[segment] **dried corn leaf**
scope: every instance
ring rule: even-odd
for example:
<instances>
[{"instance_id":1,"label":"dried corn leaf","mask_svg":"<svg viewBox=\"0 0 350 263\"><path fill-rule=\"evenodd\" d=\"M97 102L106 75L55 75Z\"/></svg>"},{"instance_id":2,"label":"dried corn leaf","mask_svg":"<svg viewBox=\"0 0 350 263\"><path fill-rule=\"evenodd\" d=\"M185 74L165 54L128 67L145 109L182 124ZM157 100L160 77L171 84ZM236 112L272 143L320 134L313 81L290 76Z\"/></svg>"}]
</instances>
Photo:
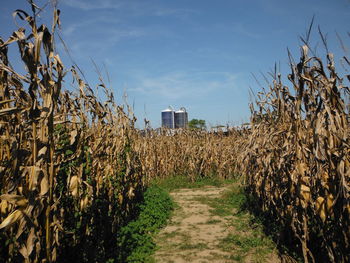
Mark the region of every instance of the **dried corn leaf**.
<instances>
[{"instance_id":1,"label":"dried corn leaf","mask_svg":"<svg viewBox=\"0 0 350 263\"><path fill-rule=\"evenodd\" d=\"M24 216L21 210L15 210L7 216L5 220L0 224L0 229L4 228L9 227L15 223Z\"/></svg>"}]
</instances>

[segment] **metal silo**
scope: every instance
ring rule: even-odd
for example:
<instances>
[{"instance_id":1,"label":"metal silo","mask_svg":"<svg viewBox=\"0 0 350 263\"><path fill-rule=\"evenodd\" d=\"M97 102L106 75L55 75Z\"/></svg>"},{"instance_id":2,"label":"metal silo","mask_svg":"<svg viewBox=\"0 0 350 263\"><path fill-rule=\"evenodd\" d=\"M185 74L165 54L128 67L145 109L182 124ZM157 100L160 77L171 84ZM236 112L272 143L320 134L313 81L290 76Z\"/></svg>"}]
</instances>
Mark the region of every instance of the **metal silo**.
<instances>
[{"instance_id":1,"label":"metal silo","mask_svg":"<svg viewBox=\"0 0 350 263\"><path fill-rule=\"evenodd\" d=\"M170 105L169 107L161 112L162 127L166 128L170 128L171 129L175 128L175 113L172 107Z\"/></svg>"},{"instance_id":2,"label":"metal silo","mask_svg":"<svg viewBox=\"0 0 350 263\"><path fill-rule=\"evenodd\" d=\"M188 114L185 108L183 107L181 107L180 110L176 111L175 114L175 128L187 128L188 122Z\"/></svg>"}]
</instances>

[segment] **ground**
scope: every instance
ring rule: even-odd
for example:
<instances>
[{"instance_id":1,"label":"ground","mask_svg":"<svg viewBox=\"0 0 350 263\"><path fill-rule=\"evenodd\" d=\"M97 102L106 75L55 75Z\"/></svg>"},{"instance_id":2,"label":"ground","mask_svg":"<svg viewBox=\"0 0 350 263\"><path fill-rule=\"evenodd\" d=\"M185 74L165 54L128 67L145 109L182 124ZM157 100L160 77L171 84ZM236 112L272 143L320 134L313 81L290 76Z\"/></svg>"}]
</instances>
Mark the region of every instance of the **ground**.
<instances>
[{"instance_id":1,"label":"ground","mask_svg":"<svg viewBox=\"0 0 350 263\"><path fill-rule=\"evenodd\" d=\"M249 213L240 211L237 204L240 197L236 185L228 185L218 187L212 186L208 186L192 189L182 189L174 190L170 193L177 205L169 224L155 237L157 249L153 259L156 262L174 262L179 263L184 262L211 262L281 262L272 241L263 234L259 225L252 223Z\"/></svg>"}]
</instances>

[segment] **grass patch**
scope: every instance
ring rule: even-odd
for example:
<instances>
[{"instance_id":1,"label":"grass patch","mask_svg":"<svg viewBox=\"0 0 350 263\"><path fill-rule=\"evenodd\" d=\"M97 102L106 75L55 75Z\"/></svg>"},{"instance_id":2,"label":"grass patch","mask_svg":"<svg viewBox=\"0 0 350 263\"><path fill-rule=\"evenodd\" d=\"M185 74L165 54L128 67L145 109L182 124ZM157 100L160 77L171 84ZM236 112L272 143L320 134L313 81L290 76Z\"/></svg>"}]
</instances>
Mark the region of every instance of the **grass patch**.
<instances>
[{"instance_id":1,"label":"grass patch","mask_svg":"<svg viewBox=\"0 0 350 263\"><path fill-rule=\"evenodd\" d=\"M178 231L177 229L176 231L168 232L163 234L162 238L166 239L171 238L173 238L177 236L178 234L179 236Z\"/></svg>"},{"instance_id":2,"label":"grass patch","mask_svg":"<svg viewBox=\"0 0 350 263\"><path fill-rule=\"evenodd\" d=\"M226 237L219 241L218 248L226 252L233 252L228 258L242 263L249 255L255 262L264 262L267 255L273 252L275 246L271 239L264 234L263 227L259 221L251 215L247 209L247 198L242 187L238 183L234 184L218 198L199 197L194 199L211 207L210 212L214 215L222 217L234 216L226 223L234 227L234 232L227 235ZM212 220L213 224L221 222L218 220Z\"/></svg>"},{"instance_id":3,"label":"grass patch","mask_svg":"<svg viewBox=\"0 0 350 263\"><path fill-rule=\"evenodd\" d=\"M277 246L280 255L283 255L289 258L295 262L303 262L303 258L299 241L294 238L291 229L282 224L278 224L275 218L268 211L264 212L259 207L259 200L251 195L247 194L247 200L244 206L244 211L248 210L250 213L250 224L257 225L260 227L261 231L271 238Z\"/></svg>"},{"instance_id":4,"label":"grass patch","mask_svg":"<svg viewBox=\"0 0 350 263\"><path fill-rule=\"evenodd\" d=\"M179 246L180 251L181 250L185 250L200 249L198 250L208 249L208 248L207 244L203 243L191 244L186 243Z\"/></svg>"},{"instance_id":5,"label":"grass patch","mask_svg":"<svg viewBox=\"0 0 350 263\"><path fill-rule=\"evenodd\" d=\"M170 192L171 191L179 189L188 188L190 189L195 188L200 188L204 186L214 186L219 187L228 184L230 184L236 181L236 179L221 179L217 177L213 176L214 177L199 177L194 180L196 181L192 181L190 180L192 179L187 176L172 176L174 177L169 177L164 179L160 178L153 179L153 180L150 185L156 185Z\"/></svg>"},{"instance_id":6,"label":"grass patch","mask_svg":"<svg viewBox=\"0 0 350 263\"><path fill-rule=\"evenodd\" d=\"M260 232L254 231L245 236L234 233L235 234L230 234L226 237L220 241L218 247L224 251L229 252L234 252L229 258L239 262L243 262L248 255L253 258L254 262L265 262L268 255L272 253L275 247L272 241L267 237L263 236Z\"/></svg>"},{"instance_id":7,"label":"grass patch","mask_svg":"<svg viewBox=\"0 0 350 263\"><path fill-rule=\"evenodd\" d=\"M243 252L248 253L251 249L255 248L264 247L270 247L272 244L270 240L262 236L255 233L252 233L254 234L248 236L244 236L236 234L229 234L228 236L221 240L219 246L225 251L231 251L232 249L233 248L237 248Z\"/></svg>"},{"instance_id":8,"label":"grass patch","mask_svg":"<svg viewBox=\"0 0 350 263\"><path fill-rule=\"evenodd\" d=\"M276 246L271 239L264 234L263 227L259 219L250 214L248 208L249 199L240 183L235 180L222 180L215 178L207 178L199 180L195 182L190 182L188 178L183 176L179 176L161 180L156 180L151 183L168 191L172 191L178 189L189 188L187 189L200 188L206 186L223 186L230 184L220 197L202 196L191 199L206 204L211 208L210 213L221 218L225 217L225 224L232 227L228 234L218 242L217 249L229 254L221 256L229 260L233 260L239 262L243 262L247 260L258 262L264 262L267 258L274 251ZM203 250L208 249L208 245L204 243L191 244L189 236L180 236L182 243L176 246L179 250L185 251L190 250ZM212 218L208 220L205 224L219 224L223 221ZM175 236L175 232L171 232L168 237Z\"/></svg>"},{"instance_id":9,"label":"grass patch","mask_svg":"<svg viewBox=\"0 0 350 263\"><path fill-rule=\"evenodd\" d=\"M221 220L211 219L207 221L203 224L214 224L221 223Z\"/></svg>"},{"instance_id":10,"label":"grass patch","mask_svg":"<svg viewBox=\"0 0 350 263\"><path fill-rule=\"evenodd\" d=\"M139 208L140 213L137 219L129 223L125 226L121 228L118 238L118 243L117 245L120 252L120 256L116 262L149 262L151 254L154 252L155 244L153 240L153 236L161 227L165 225L174 207L174 203L168 193L164 190L157 186L151 186L146 191L144 195L144 200Z\"/></svg>"},{"instance_id":11,"label":"grass patch","mask_svg":"<svg viewBox=\"0 0 350 263\"><path fill-rule=\"evenodd\" d=\"M245 195L243 191L238 185L234 184L230 189L231 190L226 191L221 197L217 198L200 197L192 199L208 205L212 208L210 211L213 215L221 216L229 216L233 215L234 211L235 210L239 210L242 208L246 201L246 199Z\"/></svg>"}]
</instances>

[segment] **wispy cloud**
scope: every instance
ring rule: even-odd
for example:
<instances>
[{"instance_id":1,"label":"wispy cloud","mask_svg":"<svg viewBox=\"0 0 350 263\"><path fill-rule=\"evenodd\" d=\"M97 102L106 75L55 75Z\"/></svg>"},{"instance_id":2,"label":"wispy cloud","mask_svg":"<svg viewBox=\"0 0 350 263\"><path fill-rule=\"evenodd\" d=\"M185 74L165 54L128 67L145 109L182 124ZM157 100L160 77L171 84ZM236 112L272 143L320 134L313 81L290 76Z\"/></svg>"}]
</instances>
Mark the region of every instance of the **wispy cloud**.
<instances>
[{"instance_id":1,"label":"wispy cloud","mask_svg":"<svg viewBox=\"0 0 350 263\"><path fill-rule=\"evenodd\" d=\"M103 10L101 9L110 10L122 10L126 12L130 16L160 16L158 17L167 16L172 16L180 18L185 18L192 14L198 13L198 11L190 9L182 8L172 8L164 7L157 5L153 5L148 2L144 2L113 0L61 0L61 3L70 7L82 10L82 11Z\"/></svg>"},{"instance_id":2,"label":"wispy cloud","mask_svg":"<svg viewBox=\"0 0 350 263\"><path fill-rule=\"evenodd\" d=\"M255 39L257 39L261 38L261 36L260 34L249 29L241 23L235 23L232 27L232 31L235 33L240 34L240 35Z\"/></svg>"},{"instance_id":3,"label":"wispy cloud","mask_svg":"<svg viewBox=\"0 0 350 263\"><path fill-rule=\"evenodd\" d=\"M124 40L128 40L143 37L174 37L173 32L166 27L168 26L161 24L146 24L140 23L140 19L151 16L162 17L176 17L180 19L189 15L192 11L187 9L177 8L171 8L148 4L144 2L111 0L62 0L61 4L78 9L84 13L93 10L99 10L103 13L95 15L86 14L86 19L71 19L69 25L64 23L62 31L64 38L68 41L71 50L76 56L89 49L93 49L102 52L101 48L101 41L105 50Z\"/></svg>"},{"instance_id":4,"label":"wispy cloud","mask_svg":"<svg viewBox=\"0 0 350 263\"><path fill-rule=\"evenodd\" d=\"M148 13L151 15L162 17L166 16L167 17L171 16L176 17L182 19L187 19L189 16L199 14L199 11L197 10L188 9L180 8L168 8L153 6L154 7L149 7Z\"/></svg>"},{"instance_id":5,"label":"wispy cloud","mask_svg":"<svg viewBox=\"0 0 350 263\"><path fill-rule=\"evenodd\" d=\"M235 85L236 74L225 72L218 72L190 71L187 72L183 71L176 71L158 75L157 77L147 76L138 76L134 87L127 90L130 92L140 92L144 94L159 96L166 99L178 99L192 96L199 97L206 96L213 92L218 92L224 89L233 88Z\"/></svg>"},{"instance_id":6,"label":"wispy cloud","mask_svg":"<svg viewBox=\"0 0 350 263\"><path fill-rule=\"evenodd\" d=\"M62 3L68 6L86 11L92 10L105 9L116 9L121 8L122 4L120 1L116 0L61 0Z\"/></svg>"},{"instance_id":7,"label":"wispy cloud","mask_svg":"<svg viewBox=\"0 0 350 263\"><path fill-rule=\"evenodd\" d=\"M219 23L208 25L202 26L204 25L197 25L193 30L197 32L203 32L201 33L207 32L208 34L213 32L225 34L232 34L239 35L243 37L249 37L247 38L257 39L261 38L261 34L257 32L257 29L248 26L243 23L239 22L235 22L233 23Z\"/></svg>"},{"instance_id":8,"label":"wispy cloud","mask_svg":"<svg viewBox=\"0 0 350 263\"><path fill-rule=\"evenodd\" d=\"M108 56L108 52L113 52L113 48L120 42L150 36L162 36L162 34L167 35L168 32L160 30L156 28L145 28L134 26L122 27L124 28L110 26L100 31L93 26L95 25L90 25L87 23L82 24L76 24L63 31L63 35L69 45L70 51L77 57L81 56L85 57L87 53L94 56L102 55L104 56ZM94 41L91 41L91 34L90 32L94 32ZM91 53L92 50L95 53ZM90 26L90 31L88 29Z\"/></svg>"}]
</instances>

